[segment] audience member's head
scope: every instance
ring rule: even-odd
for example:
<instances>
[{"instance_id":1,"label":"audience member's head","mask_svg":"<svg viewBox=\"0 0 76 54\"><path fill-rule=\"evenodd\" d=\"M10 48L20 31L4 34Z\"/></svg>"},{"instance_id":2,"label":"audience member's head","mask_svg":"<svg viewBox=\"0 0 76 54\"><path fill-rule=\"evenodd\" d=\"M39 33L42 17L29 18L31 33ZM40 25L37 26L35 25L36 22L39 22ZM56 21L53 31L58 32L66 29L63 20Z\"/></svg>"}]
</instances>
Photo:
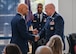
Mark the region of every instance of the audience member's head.
<instances>
[{"instance_id":1,"label":"audience member's head","mask_svg":"<svg viewBox=\"0 0 76 54\"><path fill-rule=\"evenodd\" d=\"M63 45L61 37L57 35L53 35L55 36L52 36L46 45L50 47L53 51L54 54L62 54L62 47Z\"/></svg>"},{"instance_id":2,"label":"audience member's head","mask_svg":"<svg viewBox=\"0 0 76 54\"><path fill-rule=\"evenodd\" d=\"M25 4L19 4L17 8L17 12L21 13L23 15L27 15L29 10L28 11L28 6Z\"/></svg>"},{"instance_id":3,"label":"audience member's head","mask_svg":"<svg viewBox=\"0 0 76 54\"><path fill-rule=\"evenodd\" d=\"M35 54L53 54L51 48L47 46L39 46L36 51Z\"/></svg>"},{"instance_id":4,"label":"audience member's head","mask_svg":"<svg viewBox=\"0 0 76 54\"><path fill-rule=\"evenodd\" d=\"M6 46L5 47L3 50L3 53L6 54L22 54L21 50L20 49L17 45L13 44L9 44Z\"/></svg>"}]
</instances>

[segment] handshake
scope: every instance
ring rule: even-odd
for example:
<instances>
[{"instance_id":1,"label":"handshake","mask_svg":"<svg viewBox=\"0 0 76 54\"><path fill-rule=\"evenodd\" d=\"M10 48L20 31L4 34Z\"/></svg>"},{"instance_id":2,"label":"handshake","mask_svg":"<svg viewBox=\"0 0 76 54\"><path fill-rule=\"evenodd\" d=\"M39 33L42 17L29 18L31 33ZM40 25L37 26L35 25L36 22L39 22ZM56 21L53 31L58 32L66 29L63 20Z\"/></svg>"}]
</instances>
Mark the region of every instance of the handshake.
<instances>
[{"instance_id":1,"label":"handshake","mask_svg":"<svg viewBox=\"0 0 76 54\"><path fill-rule=\"evenodd\" d=\"M37 41L41 38L40 37L38 34L38 30L37 29L33 29L32 33L35 35L35 41Z\"/></svg>"},{"instance_id":2,"label":"handshake","mask_svg":"<svg viewBox=\"0 0 76 54\"><path fill-rule=\"evenodd\" d=\"M40 38L40 36L39 35L35 35L35 42L37 42Z\"/></svg>"}]
</instances>

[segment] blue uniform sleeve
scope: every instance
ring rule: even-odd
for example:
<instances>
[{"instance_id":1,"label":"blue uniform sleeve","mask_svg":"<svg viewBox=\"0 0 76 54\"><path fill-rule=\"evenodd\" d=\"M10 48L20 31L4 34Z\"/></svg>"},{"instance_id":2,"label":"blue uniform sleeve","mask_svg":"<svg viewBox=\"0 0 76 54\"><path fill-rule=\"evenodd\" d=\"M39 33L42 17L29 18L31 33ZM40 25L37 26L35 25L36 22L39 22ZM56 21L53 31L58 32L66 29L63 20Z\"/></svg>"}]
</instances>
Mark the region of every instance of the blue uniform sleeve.
<instances>
[{"instance_id":1,"label":"blue uniform sleeve","mask_svg":"<svg viewBox=\"0 0 76 54\"><path fill-rule=\"evenodd\" d=\"M56 18L55 25L55 33L53 34L57 34L61 36L62 36L64 32L64 21L61 16L59 16Z\"/></svg>"},{"instance_id":2,"label":"blue uniform sleeve","mask_svg":"<svg viewBox=\"0 0 76 54\"><path fill-rule=\"evenodd\" d=\"M64 38L65 40L64 31L64 21L62 17L60 16L58 16L57 21L55 23L55 30L54 35L56 35L56 34L61 36L62 40L64 44L64 50L65 48L65 43Z\"/></svg>"},{"instance_id":3,"label":"blue uniform sleeve","mask_svg":"<svg viewBox=\"0 0 76 54\"><path fill-rule=\"evenodd\" d=\"M45 36L41 36L45 34L45 28L46 30L49 22L49 17L48 19L47 17L46 22L44 26L40 32L39 33L40 38L44 37Z\"/></svg>"}]
</instances>

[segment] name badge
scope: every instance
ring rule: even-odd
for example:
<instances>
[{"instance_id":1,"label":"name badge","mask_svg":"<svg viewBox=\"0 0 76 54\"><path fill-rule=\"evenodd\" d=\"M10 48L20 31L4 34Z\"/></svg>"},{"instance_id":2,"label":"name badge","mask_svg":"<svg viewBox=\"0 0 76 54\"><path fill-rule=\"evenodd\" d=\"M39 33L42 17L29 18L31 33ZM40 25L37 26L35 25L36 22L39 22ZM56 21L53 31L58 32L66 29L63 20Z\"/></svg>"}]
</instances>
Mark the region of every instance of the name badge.
<instances>
[{"instance_id":1,"label":"name badge","mask_svg":"<svg viewBox=\"0 0 76 54\"><path fill-rule=\"evenodd\" d=\"M54 25L55 23L56 22L52 21L51 20L50 25Z\"/></svg>"}]
</instances>

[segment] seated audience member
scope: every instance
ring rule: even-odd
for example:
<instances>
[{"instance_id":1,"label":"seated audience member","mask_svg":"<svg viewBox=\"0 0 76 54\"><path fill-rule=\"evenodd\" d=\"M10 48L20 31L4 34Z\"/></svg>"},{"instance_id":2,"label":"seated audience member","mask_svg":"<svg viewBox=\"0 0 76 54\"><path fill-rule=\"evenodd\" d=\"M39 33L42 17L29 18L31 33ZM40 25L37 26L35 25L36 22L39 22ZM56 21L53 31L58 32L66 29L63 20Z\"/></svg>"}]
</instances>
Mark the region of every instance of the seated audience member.
<instances>
[{"instance_id":1,"label":"seated audience member","mask_svg":"<svg viewBox=\"0 0 76 54\"><path fill-rule=\"evenodd\" d=\"M35 54L53 54L51 48L50 48L47 46L40 46L36 49Z\"/></svg>"},{"instance_id":2,"label":"seated audience member","mask_svg":"<svg viewBox=\"0 0 76 54\"><path fill-rule=\"evenodd\" d=\"M76 54L76 46L75 44L74 49L75 54Z\"/></svg>"},{"instance_id":3,"label":"seated audience member","mask_svg":"<svg viewBox=\"0 0 76 54\"><path fill-rule=\"evenodd\" d=\"M5 54L22 54L22 53L19 47L15 44L8 44L8 45L4 47L6 48L4 48L2 53Z\"/></svg>"},{"instance_id":4,"label":"seated audience member","mask_svg":"<svg viewBox=\"0 0 76 54\"><path fill-rule=\"evenodd\" d=\"M62 54L62 49L63 45L61 37L57 35L53 35L55 36L52 36L46 45L50 47L52 49L53 53L54 54Z\"/></svg>"}]
</instances>

